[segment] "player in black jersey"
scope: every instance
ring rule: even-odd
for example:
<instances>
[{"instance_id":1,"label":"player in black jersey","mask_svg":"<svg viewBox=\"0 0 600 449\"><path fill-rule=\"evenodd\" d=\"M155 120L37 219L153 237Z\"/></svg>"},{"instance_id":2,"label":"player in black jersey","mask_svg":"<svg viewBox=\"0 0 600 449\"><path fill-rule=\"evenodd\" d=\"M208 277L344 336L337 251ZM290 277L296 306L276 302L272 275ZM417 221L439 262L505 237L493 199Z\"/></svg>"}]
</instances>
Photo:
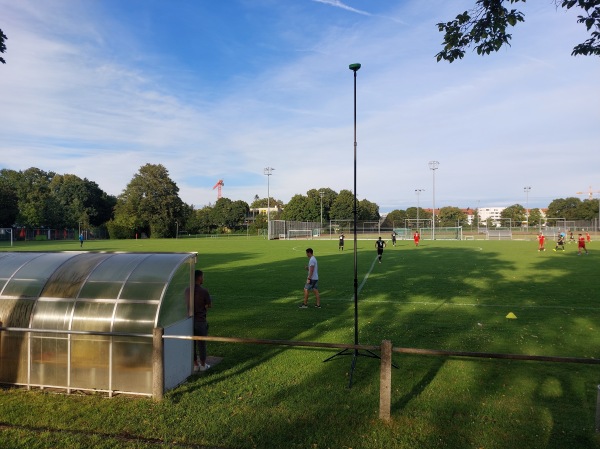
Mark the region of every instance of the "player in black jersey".
<instances>
[{"instance_id":1,"label":"player in black jersey","mask_svg":"<svg viewBox=\"0 0 600 449\"><path fill-rule=\"evenodd\" d=\"M381 237L379 237L375 244L377 251L378 259L379 263L381 263L383 252L384 249L386 245L386 242L381 239Z\"/></svg>"}]
</instances>

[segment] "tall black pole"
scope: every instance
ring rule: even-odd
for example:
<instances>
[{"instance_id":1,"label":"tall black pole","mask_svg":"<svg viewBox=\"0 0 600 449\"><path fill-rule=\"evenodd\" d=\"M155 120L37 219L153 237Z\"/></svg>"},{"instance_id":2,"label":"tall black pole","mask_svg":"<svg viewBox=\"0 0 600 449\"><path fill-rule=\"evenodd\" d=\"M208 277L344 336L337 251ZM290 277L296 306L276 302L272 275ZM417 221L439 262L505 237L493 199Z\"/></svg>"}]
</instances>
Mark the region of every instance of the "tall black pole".
<instances>
[{"instance_id":1,"label":"tall black pole","mask_svg":"<svg viewBox=\"0 0 600 449\"><path fill-rule=\"evenodd\" d=\"M354 71L354 191L353 219L354 229L353 237L354 239L354 319L355 323L354 344L359 345L358 328L358 285L357 262L357 100L357 71L360 69L361 65L357 63L349 66L350 70ZM359 350L355 349L355 357L357 354Z\"/></svg>"},{"instance_id":2,"label":"tall black pole","mask_svg":"<svg viewBox=\"0 0 600 449\"><path fill-rule=\"evenodd\" d=\"M354 198L353 219L354 231L353 235L354 239L354 345L359 345L358 328L359 330L358 319L358 295L357 250L357 217L358 213L357 202L357 148L356 125L356 87L357 71L361 68L361 63L349 64L349 69L354 72ZM323 361L328 361L340 355L353 355L352 360L349 378L349 388L352 387L353 375L358 355L362 355L373 358L381 358L367 349L366 353L361 354L359 350L355 348L353 352L349 352L349 348L343 350Z\"/></svg>"}]
</instances>

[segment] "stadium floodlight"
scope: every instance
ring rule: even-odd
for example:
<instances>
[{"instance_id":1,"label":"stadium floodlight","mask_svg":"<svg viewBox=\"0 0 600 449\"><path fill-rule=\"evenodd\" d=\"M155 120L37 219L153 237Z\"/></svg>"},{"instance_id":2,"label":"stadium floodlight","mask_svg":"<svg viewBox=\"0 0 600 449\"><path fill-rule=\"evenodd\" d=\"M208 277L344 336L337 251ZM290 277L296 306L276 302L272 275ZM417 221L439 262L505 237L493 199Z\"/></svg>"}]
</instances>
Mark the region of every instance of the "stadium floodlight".
<instances>
[{"instance_id":1,"label":"stadium floodlight","mask_svg":"<svg viewBox=\"0 0 600 449\"><path fill-rule=\"evenodd\" d=\"M358 290L357 257L357 166L357 127L356 88L357 72L361 67L360 63L349 64L349 69L354 72L354 180L353 219L354 261L353 269L354 269L354 334L354 345L359 345L358 330ZM328 361L340 355L353 355L352 360L349 378L349 388L352 388L353 373L355 368L357 357L361 355L374 358L381 358L368 350L364 353L360 353L358 349L354 349L350 353L348 349L345 349L324 360Z\"/></svg>"},{"instance_id":2,"label":"stadium floodlight","mask_svg":"<svg viewBox=\"0 0 600 449\"><path fill-rule=\"evenodd\" d=\"M432 240L435 240L435 170L437 170L439 165L439 161L430 161L429 163L429 167L432 171L433 175L433 196L432 225Z\"/></svg>"},{"instance_id":3,"label":"stadium floodlight","mask_svg":"<svg viewBox=\"0 0 600 449\"><path fill-rule=\"evenodd\" d=\"M270 184L269 180L273 170L275 170L275 169L271 167L267 167L265 168L264 169L264 175L266 175L268 180L268 193L267 198L268 202L267 209L267 240L270 240L271 233L270 232Z\"/></svg>"},{"instance_id":4,"label":"stadium floodlight","mask_svg":"<svg viewBox=\"0 0 600 449\"><path fill-rule=\"evenodd\" d=\"M529 227L529 216L528 199L531 188L530 186L526 186L525 188L524 186L524 191L526 194L526 228L528 231Z\"/></svg>"},{"instance_id":5,"label":"stadium floodlight","mask_svg":"<svg viewBox=\"0 0 600 449\"><path fill-rule=\"evenodd\" d=\"M320 199L320 209L321 214L320 219L320 227L321 227L319 235L320 234L321 234L323 226L323 199L324 193L321 189L321 191L319 191Z\"/></svg>"},{"instance_id":6,"label":"stadium floodlight","mask_svg":"<svg viewBox=\"0 0 600 449\"><path fill-rule=\"evenodd\" d=\"M415 189L415 191L417 195L417 231L419 228L419 217L420 199L420 193L426 190L422 189Z\"/></svg>"}]
</instances>

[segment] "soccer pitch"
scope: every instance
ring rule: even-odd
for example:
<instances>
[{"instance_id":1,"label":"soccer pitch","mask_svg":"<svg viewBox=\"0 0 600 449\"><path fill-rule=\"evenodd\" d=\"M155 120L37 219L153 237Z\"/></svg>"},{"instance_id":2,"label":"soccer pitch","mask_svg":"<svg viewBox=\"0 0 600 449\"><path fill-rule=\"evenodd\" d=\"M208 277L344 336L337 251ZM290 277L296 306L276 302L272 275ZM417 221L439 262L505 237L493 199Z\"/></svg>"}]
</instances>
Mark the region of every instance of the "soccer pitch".
<instances>
[{"instance_id":1,"label":"soccer pitch","mask_svg":"<svg viewBox=\"0 0 600 449\"><path fill-rule=\"evenodd\" d=\"M80 421L97 433L137 435L144 438L221 447L313 447L393 448L436 447L452 448L561 447L597 448L600 444L594 430L597 388L600 378L599 366L447 357L393 355L398 368L392 371L392 423L378 423L379 364L376 359L358 358L352 390L347 387L351 359L342 357L322 363L334 350L208 342L208 356L222 357L222 362L169 393L159 406L147 401L80 399L93 411ZM377 345L388 339L397 347L589 358L599 358L600 307L598 303L600 256L593 241L588 247L589 255L578 256L576 245L567 244L565 253L552 251L555 242L548 242L546 252L537 252L537 241L422 241L417 249L412 241L399 240L394 248L389 241L380 264L376 262L375 242L358 240L359 343ZM205 271L205 284L214 299L208 315L211 336L338 343L354 343L354 293L353 240L347 238L344 252L338 250L337 239L267 241L253 236L173 240L85 241L84 251L197 251L198 267ZM9 421L23 419L46 428L78 427L67 398L28 393L0 395L0 407L10 407ZM313 248L319 264L319 285L322 309L314 308L314 296L309 296L309 309L299 309L306 272L306 247ZM12 250L79 250L79 242L18 243ZM51 422L34 417L58 405L66 411ZM16 397L23 397L23 409L15 410ZM125 416L143 416L138 425ZM123 422L107 415L123 413ZM130 447L147 447L138 442Z\"/></svg>"}]
</instances>

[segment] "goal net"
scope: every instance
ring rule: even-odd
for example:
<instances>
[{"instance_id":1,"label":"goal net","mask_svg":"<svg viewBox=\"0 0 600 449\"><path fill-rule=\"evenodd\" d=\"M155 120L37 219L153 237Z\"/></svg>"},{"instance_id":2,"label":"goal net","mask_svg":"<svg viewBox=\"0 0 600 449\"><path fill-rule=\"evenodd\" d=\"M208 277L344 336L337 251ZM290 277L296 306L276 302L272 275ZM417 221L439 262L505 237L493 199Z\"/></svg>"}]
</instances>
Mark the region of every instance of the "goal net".
<instances>
[{"instance_id":1,"label":"goal net","mask_svg":"<svg viewBox=\"0 0 600 449\"><path fill-rule=\"evenodd\" d=\"M312 230L300 229L291 229L287 231L287 239L312 239L313 235L313 231Z\"/></svg>"},{"instance_id":2,"label":"goal net","mask_svg":"<svg viewBox=\"0 0 600 449\"><path fill-rule=\"evenodd\" d=\"M411 233L411 229L407 228L394 228L393 230L396 234L397 239L402 240L410 239L412 235Z\"/></svg>"},{"instance_id":3,"label":"goal net","mask_svg":"<svg viewBox=\"0 0 600 449\"><path fill-rule=\"evenodd\" d=\"M462 232L462 226L457 227L447 227L425 228L420 228L420 233L421 239L438 240L462 240L463 237Z\"/></svg>"},{"instance_id":4,"label":"goal net","mask_svg":"<svg viewBox=\"0 0 600 449\"><path fill-rule=\"evenodd\" d=\"M498 228L494 229L490 229L486 232L487 236L487 240L512 240L512 229L510 228Z\"/></svg>"}]
</instances>

